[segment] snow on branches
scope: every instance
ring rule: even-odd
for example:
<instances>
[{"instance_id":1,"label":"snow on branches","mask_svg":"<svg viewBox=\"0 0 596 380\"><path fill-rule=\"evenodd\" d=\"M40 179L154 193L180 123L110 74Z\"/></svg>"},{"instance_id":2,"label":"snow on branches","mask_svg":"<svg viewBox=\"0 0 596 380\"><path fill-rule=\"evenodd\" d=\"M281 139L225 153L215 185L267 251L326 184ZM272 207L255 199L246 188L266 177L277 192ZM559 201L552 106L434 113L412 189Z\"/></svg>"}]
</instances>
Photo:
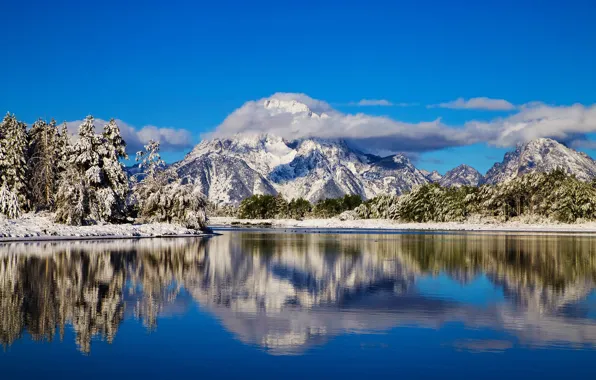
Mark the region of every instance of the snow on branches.
<instances>
[{"instance_id":1,"label":"snow on branches","mask_svg":"<svg viewBox=\"0 0 596 380\"><path fill-rule=\"evenodd\" d=\"M138 152L136 159L142 172L142 179L133 186L134 195L137 205L139 219L145 222L161 222L178 223L188 228L206 230L206 202L202 193L194 186L180 180L175 172L166 168L164 163L159 154L159 143L151 140L145 147L144 151Z\"/></svg>"},{"instance_id":2,"label":"snow on branches","mask_svg":"<svg viewBox=\"0 0 596 380\"><path fill-rule=\"evenodd\" d=\"M140 165L142 179L134 178L129 179L121 160L127 159L126 144L114 119L110 120L100 133L96 133L93 116L88 116L80 126L76 141L71 143L65 123L59 131L54 119L49 123L41 119L37 120L28 131L26 125L16 119L14 115L7 114L0 124L0 212L10 218L18 218L24 211L53 210L57 222L75 225L99 224L132 221L131 216L138 214L141 220L180 223L194 229L204 229L206 224L205 203L203 196L196 187L179 180L175 172L167 169L159 154L159 143L151 141L137 157Z\"/></svg>"}]
</instances>

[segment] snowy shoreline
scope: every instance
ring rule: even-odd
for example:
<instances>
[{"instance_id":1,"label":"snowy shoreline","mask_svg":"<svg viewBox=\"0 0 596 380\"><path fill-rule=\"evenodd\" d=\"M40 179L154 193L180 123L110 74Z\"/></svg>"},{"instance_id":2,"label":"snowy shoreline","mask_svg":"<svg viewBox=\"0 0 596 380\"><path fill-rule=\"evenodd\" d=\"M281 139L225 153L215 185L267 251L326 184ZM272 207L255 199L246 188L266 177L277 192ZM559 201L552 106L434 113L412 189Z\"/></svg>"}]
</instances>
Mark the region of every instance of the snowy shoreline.
<instances>
[{"instance_id":1,"label":"snowy shoreline","mask_svg":"<svg viewBox=\"0 0 596 380\"><path fill-rule=\"evenodd\" d=\"M16 219L0 218L0 242L35 241L66 240L88 240L111 239L132 239L166 237L193 237L210 236L210 234L198 232L176 224L160 223L138 224L111 224L84 226L72 226L54 223L49 215L26 214L22 218Z\"/></svg>"},{"instance_id":2,"label":"snowy shoreline","mask_svg":"<svg viewBox=\"0 0 596 380\"><path fill-rule=\"evenodd\" d=\"M596 222L592 222L573 224L535 224L518 222L496 223L464 223L454 222L432 223L401 223L396 221L379 219L341 220L337 218L296 220L292 219L239 219L231 217L211 217L209 221L209 227L258 227L307 229L346 230L358 230L370 232L379 231L430 231L499 232L550 233L596 233ZM28 214L18 219L12 219L0 218L0 243L9 242L88 240L101 240L134 239L168 237L203 237L213 235L208 233L203 233L174 224L162 223L138 224L110 224L86 226L71 226L54 223L49 215Z\"/></svg>"},{"instance_id":3,"label":"snowy shoreline","mask_svg":"<svg viewBox=\"0 0 596 380\"><path fill-rule=\"evenodd\" d=\"M405 223L391 220L377 219L341 220L337 218L323 219L306 219L302 220L284 219L265 219L257 220L239 219L232 217L210 217L209 222L210 227L261 227L284 228L315 229L334 229L341 230L345 229L368 230L382 230L386 231L397 230L449 231L507 232L560 233L596 233L596 222L592 222L573 224L533 224L518 222L494 223L470 223L450 222L428 223Z\"/></svg>"}]
</instances>

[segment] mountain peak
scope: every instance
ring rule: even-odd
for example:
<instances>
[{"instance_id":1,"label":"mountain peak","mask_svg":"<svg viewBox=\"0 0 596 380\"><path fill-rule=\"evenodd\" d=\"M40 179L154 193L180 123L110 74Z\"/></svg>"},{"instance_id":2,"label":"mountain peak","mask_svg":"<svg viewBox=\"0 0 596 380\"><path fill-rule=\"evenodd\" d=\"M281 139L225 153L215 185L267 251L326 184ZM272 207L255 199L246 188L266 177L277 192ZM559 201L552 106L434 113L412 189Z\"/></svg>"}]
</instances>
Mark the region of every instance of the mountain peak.
<instances>
[{"instance_id":1,"label":"mountain peak","mask_svg":"<svg viewBox=\"0 0 596 380\"><path fill-rule=\"evenodd\" d=\"M440 181L443 176L436 170L434 170L431 172L430 172L426 170L421 170L421 172L430 182L437 183Z\"/></svg>"},{"instance_id":2,"label":"mountain peak","mask_svg":"<svg viewBox=\"0 0 596 380\"><path fill-rule=\"evenodd\" d=\"M439 183L441 186L448 187L472 186L476 186L482 181L482 176L477 170L470 166L465 164L462 164L449 171L440 179Z\"/></svg>"},{"instance_id":3,"label":"mountain peak","mask_svg":"<svg viewBox=\"0 0 596 380\"><path fill-rule=\"evenodd\" d=\"M201 191L208 196L210 201L237 204L247 195L281 193L288 199L301 197L313 202L325 198L342 196L346 194L356 194L366 199L381 194L400 194L428 181L404 154L398 154L382 158L364 154L352 148L344 141L339 139L311 138L303 138L290 142L271 134L240 135L203 141L182 161L174 165L179 174L201 187ZM292 101L273 102L273 98L263 105L298 112L307 112L304 104Z\"/></svg>"},{"instance_id":4,"label":"mountain peak","mask_svg":"<svg viewBox=\"0 0 596 380\"><path fill-rule=\"evenodd\" d=\"M537 172L549 172L558 168L564 170L566 173L575 175L578 179L587 181L596 176L596 162L584 153L569 148L553 139L547 138L539 138L523 144L519 144L514 151L508 152L501 163L496 163L487 173L483 183L493 184L511 179L525 174Z\"/></svg>"}]
</instances>

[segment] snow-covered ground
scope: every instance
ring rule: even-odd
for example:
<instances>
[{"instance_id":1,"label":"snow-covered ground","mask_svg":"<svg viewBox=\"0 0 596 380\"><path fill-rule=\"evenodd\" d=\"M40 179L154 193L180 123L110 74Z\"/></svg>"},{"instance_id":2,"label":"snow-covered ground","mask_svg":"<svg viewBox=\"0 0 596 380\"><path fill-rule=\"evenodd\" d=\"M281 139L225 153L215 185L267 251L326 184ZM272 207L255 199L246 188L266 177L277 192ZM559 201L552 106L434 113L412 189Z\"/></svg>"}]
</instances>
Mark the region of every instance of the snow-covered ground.
<instances>
[{"instance_id":1,"label":"snow-covered ground","mask_svg":"<svg viewBox=\"0 0 596 380\"><path fill-rule=\"evenodd\" d=\"M39 215L41 214L27 214L18 219L6 219L0 215L0 241L67 238L89 238L93 237L114 238L122 238L129 237L133 238L144 237L168 236L183 235L196 235L201 233L175 224L162 223L140 224L121 224L117 225L113 224L86 226L71 226L54 223L51 214Z\"/></svg>"},{"instance_id":2,"label":"snow-covered ground","mask_svg":"<svg viewBox=\"0 0 596 380\"><path fill-rule=\"evenodd\" d=\"M281 219L248 220L229 217L213 217L208 220L211 227L223 226L264 225L281 228L312 228L390 230L427 230L450 231L501 231L524 232L596 232L596 222L592 222L573 224L544 224L516 222L496 223L464 223L454 222L432 223L405 223L391 220L377 219L351 220L341 220L337 218L325 219L307 219L303 220Z\"/></svg>"}]
</instances>

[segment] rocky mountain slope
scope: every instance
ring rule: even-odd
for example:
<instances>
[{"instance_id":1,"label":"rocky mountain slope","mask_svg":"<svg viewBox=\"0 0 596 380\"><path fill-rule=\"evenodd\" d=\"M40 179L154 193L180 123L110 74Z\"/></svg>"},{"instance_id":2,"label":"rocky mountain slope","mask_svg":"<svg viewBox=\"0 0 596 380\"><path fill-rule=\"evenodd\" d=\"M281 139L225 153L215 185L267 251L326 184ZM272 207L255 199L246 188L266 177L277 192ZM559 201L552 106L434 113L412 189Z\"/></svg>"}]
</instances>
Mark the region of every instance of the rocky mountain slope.
<instances>
[{"instance_id":1,"label":"rocky mountain slope","mask_svg":"<svg viewBox=\"0 0 596 380\"><path fill-rule=\"evenodd\" d=\"M487 173L482 183L494 184L529 173L538 172L549 172L555 169L559 168L570 174L574 174L578 179L588 181L596 176L596 162L583 152L576 151L554 140L547 138L540 138L521 145L520 143L514 151L506 153L504 159L501 163L496 163Z\"/></svg>"},{"instance_id":2,"label":"rocky mountain slope","mask_svg":"<svg viewBox=\"0 0 596 380\"><path fill-rule=\"evenodd\" d=\"M201 143L181 161L173 165L179 175L198 185L211 202L227 204L236 204L247 196L254 194L276 194L280 192L288 199L302 197L312 202L326 198L339 197L345 194L357 194L364 198L370 198L380 194L400 194L428 181L424 175L403 155L396 155L383 158L361 153L351 148L344 141L309 138L289 142L279 137L267 134L256 136L238 136L231 138L206 140Z\"/></svg>"},{"instance_id":3,"label":"rocky mountain slope","mask_svg":"<svg viewBox=\"0 0 596 380\"><path fill-rule=\"evenodd\" d=\"M441 186L448 187L473 186L477 186L481 181L483 177L477 170L467 165L463 164L451 170L446 173L438 182Z\"/></svg>"},{"instance_id":4,"label":"rocky mountain slope","mask_svg":"<svg viewBox=\"0 0 596 380\"><path fill-rule=\"evenodd\" d=\"M444 177L436 170L432 170L434 171L430 172L426 170L421 170L421 171L426 178L431 182L436 183L434 182L439 182L442 177Z\"/></svg>"}]
</instances>

